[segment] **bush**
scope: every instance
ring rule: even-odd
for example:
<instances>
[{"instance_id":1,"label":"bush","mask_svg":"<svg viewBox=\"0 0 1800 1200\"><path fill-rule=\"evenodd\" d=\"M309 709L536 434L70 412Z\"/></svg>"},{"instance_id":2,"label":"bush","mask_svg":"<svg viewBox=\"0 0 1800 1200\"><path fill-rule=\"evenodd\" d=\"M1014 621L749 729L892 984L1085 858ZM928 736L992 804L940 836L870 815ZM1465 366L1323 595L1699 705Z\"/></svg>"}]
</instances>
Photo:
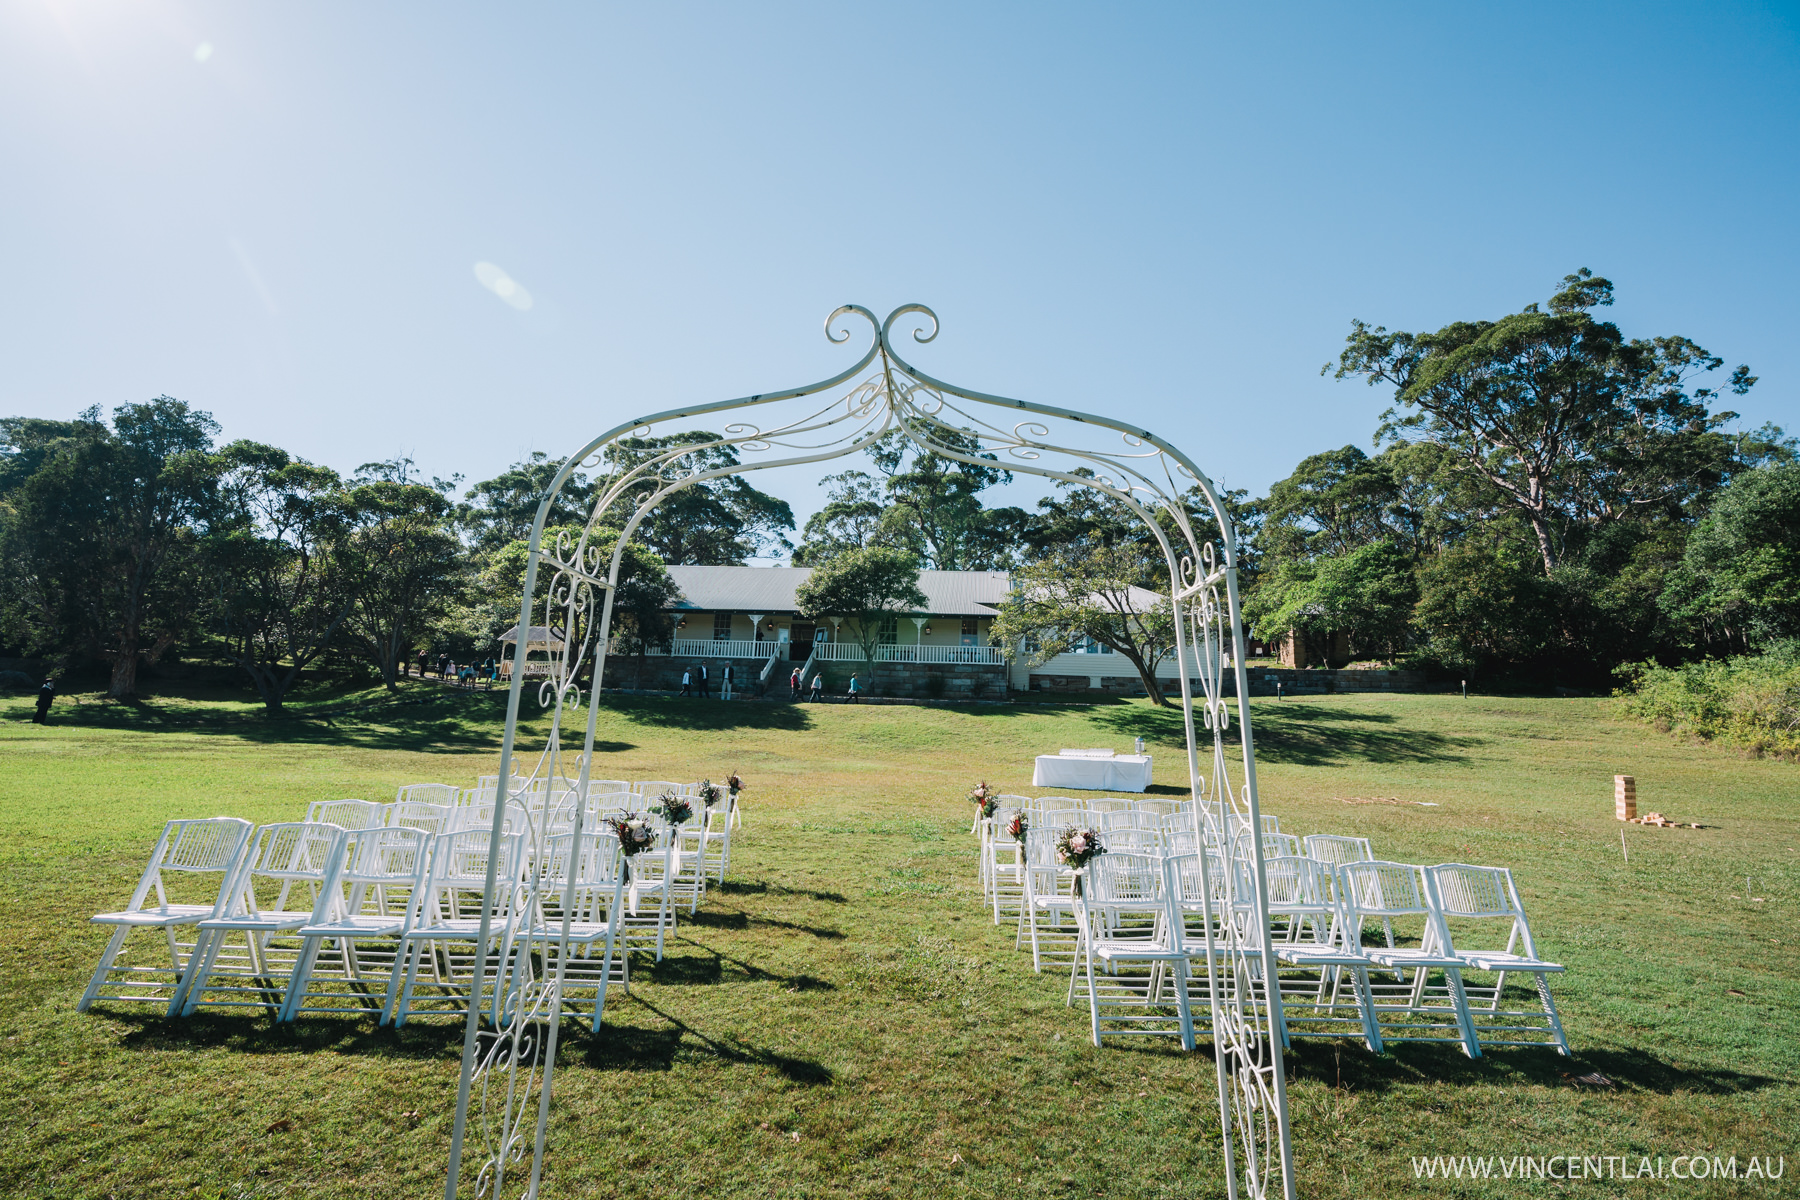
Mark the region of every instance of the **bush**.
<instances>
[{"instance_id":1,"label":"bush","mask_svg":"<svg viewBox=\"0 0 1800 1200\"><path fill-rule=\"evenodd\" d=\"M1629 685L1617 693L1627 711L1658 728L1679 731L1757 752L1800 753L1800 642L1789 641L1775 645L1762 655L1705 661L1670 669L1647 663L1628 668Z\"/></svg>"},{"instance_id":2,"label":"bush","mask_svg":"<svg viewBox=\"0 0 1800 1200\"><path fill-rule=\"evenodd\" d=\"M14 670L0 671L0 692L16 692L36 690L40 685L32 677L22 672Z\"/></svg>"}]
</instances>

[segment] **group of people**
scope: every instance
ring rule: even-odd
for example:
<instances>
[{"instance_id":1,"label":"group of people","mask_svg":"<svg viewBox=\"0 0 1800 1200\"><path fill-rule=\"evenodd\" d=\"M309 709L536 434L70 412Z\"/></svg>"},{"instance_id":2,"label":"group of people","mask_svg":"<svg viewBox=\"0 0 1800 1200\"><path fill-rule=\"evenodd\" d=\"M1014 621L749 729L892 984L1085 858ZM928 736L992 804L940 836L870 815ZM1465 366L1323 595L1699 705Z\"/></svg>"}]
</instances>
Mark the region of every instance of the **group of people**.
<instances>
[{"instance_id":1,"label":"group of people","mask_svg":"<svg viewBox=\"0 0 1800 1200\"><path fill-rule=\"evenodd\" d=\"M816 671L810 678L810 684L803 680L801 668L794 668L790 675L790 699L800 700L804 691L809 691L811 702L821 702L824 698L825 681L823 671ZM863 689L858 676L852 673L846 688L846 703L857 703Z\"/></svg>"},{"instance_id":2,"label":"group of people","mask_svg":"<svg viewBox=\"0 0 1800 1200\"><path fill-rule=\"evenodd\" d=\"M460 666L446 653L439 653L436 662L438 678L448 681L454 681L458 686L472 689L485 685L490 691L498 677L497 663L491 656L480 664L466 663ZM417 657L419 678L424 679L427 675L431 660L428 651L421 649ZM406 671L410 664L402 658L402 671Z\"/></svg>"},{"instance_id":3,"label":"group of people","mask_svg":"<svg viewBox=\"0 0 1800 1200\"><path fill-rule=\"evenodd\" d=\"M821 702L825 695L825 680L823 671L817 671L811 675L809 684L802 676L802 669L796 666L791 672L789 680L790 698L797 701L809 690L812 702ZM695 695L710 698L711 671L704 662L683 670L679 695L691 697ZM719 673L721 699L732 699L735 682L735 667L728 662ZM846 690L846 702L857 703L864 688L857 675L851 674ZM760 696L762 692L759 685L755 693Z\"/></svg>"}]
</instances>

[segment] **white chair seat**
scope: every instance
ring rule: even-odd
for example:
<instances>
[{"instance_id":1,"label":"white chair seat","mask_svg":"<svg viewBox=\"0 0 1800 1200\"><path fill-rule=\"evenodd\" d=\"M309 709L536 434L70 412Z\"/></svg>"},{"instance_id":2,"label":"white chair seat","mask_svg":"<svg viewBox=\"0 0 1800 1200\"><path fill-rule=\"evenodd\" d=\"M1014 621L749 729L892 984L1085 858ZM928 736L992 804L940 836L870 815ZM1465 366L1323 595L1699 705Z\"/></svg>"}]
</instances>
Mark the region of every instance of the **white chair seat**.
<instances>
[{"instance_id":1,"label":"white chair seat","mask_svg":"<svg viewBox=\"0 0 1800 1200\"><path fill-rule=\"evenodd\" d=\"M1178 960L1191 957L1189 952L1172 949L1162 941L1134 941L1130 940L1108 941L1096 940L1093 944L1093 957L1107 962L1126 961Z\"/></svg>"},{"instance_id":2,"label":"white chair seat","mask_svg":"<svg viewBox=\"0 0 1800 1200\"><path fill-rule=\"evenodd\" d=\"M367 938L395 936L405 925L403 916L371 915L350 916L336 921L306 926L299 930L301 936Z\"/></svg>"},{"instance_id":3,"label":"white chair seat","mask_svg":"<svg viewBox=\"0 0 1800 1200\"><path fill-rule=\"evenodd\" d=\"M228 931L273 932L296 930L313 920L313 911L297 912L275 910L261 913L209 919L199 922L199 928L204 931Z\"/></svg>"},{"instance_id":4,"label":"white chair seat","mask_svg":"<svg viewBox=\"0 0 1800 1200\"><path fill-rule=\"evenodd\" d=\"M1369 949L1365 954L1368 961L1384 967L1406 969L1439 967L1444 968L1462 968L1471 965L1464 958L1421 949L1407 949L1378 947Z\"/></svg>"},{"instance_id":5,"label":"white chair seat","mask_svg":"<svg viewBox=\"0 0 1800 1200\"><path fill-rule=\"evenodd\" d=\"M91 923L136 927L158 927L193 924L207 917L213 910L213 905L171 904L157 909L145 910L130 910L96 915L90 918Z\"/></svg>"},{"instance_id":6,"label":"white chair seat","mask_svg":"<svg viewBox=\"0 0 1800 1200\"><path fill-rule=\"evenodd\" d=\"M1275 951L1278 959L1286 964L1300 966L1367 966L1369 957L1351 950L1316 944L1299 943L1275 946Z\"/></svg>"},{"instance_id":7,"label":"white chair seat","mask_svg":"<svg viewBox=\"0 0 1800 1200\"><path fill-rule=\"evenodd\" d=\"M571 921L568 928L568 941L575 943L591 943L605 940L608 933L608 925L603 922ZM553 921L548 923L532 927L528 936L533 939L560 939L563 935L560 921Z\"/></svg>"},{"instance_id":8,"label":"white chair seat","mask_svg":"<svg viewBox=\"0 0 1800 1200\"><path fill-rule=\"evenodd\" d=\"M1508 953L1475 951L1462 954L1461 961L1464 966L1484 971L1561 972L1565 969L1562 965Z\"/></svg>"},{"instance_id":9,"label":"white chair seat","mask_svg":"<svg viewBox=\"0 0 1800 1200\"><path fill-rule=\"evenodd\" d=\"M481 918L457 918L430 925L416 927L402 934L403 940L472 940L480 936ZM505 936L512 923L505 919L493 919L489 926L489 937Z\"/></svg>"}]
</instances>

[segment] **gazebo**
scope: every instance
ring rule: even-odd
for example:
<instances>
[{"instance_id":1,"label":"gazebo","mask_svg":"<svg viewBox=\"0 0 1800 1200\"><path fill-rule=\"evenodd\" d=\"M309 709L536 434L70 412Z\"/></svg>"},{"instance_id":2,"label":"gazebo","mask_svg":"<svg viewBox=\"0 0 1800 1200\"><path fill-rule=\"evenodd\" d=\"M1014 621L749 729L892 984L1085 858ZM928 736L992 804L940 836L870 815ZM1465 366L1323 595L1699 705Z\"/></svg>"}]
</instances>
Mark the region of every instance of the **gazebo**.
<instances>
[{"instance_id":1,"label":"gazebo","mask_svg":"<svg viewBox=\"0 0 1800 1200\"><path fill-rule=\"evenodd\" d=\"M566 640L562 631L553 627L533 625L527 629L523 675L549 675L552 655L560 654L565 650ZM520 626L515 624L504 632L498 640L503 647L517 646ZM499 673L504 677L510 677L514 668L514 655L504 650ZM542 651L543 657L533 661L531 654Z\"/></svg>"}]
</instances>

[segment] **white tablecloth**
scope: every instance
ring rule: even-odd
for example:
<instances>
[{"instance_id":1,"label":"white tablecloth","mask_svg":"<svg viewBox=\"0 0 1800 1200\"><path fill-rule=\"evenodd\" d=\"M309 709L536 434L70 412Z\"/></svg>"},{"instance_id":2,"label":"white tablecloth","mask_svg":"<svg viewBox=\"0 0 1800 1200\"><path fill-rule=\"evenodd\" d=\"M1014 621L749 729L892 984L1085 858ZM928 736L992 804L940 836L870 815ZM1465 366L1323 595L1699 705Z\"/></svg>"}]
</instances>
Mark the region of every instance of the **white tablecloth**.
<instances>
[{"instance_id":1,"label":"white tablecloth","mask_svg":"<svg viewBox=\"0 0 1800 1200\"><path fill-rule=\"evenodd\" d=\"M1118 755L1110 758L1052 755L1043 755L1036 758L1033 785L1039 787L1126 792L1145 792L1151 780L1152 756Z\"/></svg>"}]
</instances>

